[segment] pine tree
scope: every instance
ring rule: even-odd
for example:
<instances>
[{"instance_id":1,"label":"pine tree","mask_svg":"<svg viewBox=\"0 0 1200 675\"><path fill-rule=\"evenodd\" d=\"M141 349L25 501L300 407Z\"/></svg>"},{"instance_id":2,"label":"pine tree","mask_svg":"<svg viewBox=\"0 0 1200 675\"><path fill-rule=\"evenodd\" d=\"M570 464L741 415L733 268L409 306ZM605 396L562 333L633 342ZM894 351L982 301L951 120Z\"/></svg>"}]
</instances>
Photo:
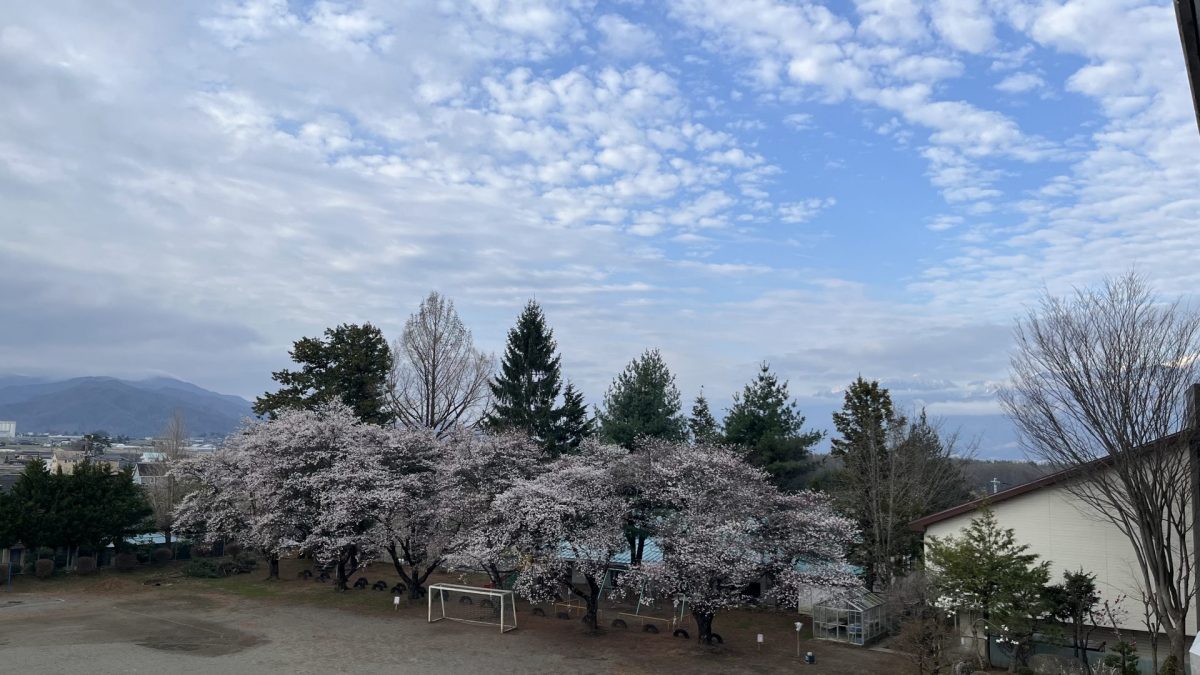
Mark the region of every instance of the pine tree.
<instances>
[{"instance_id":1,"label":"pine tree","mask_svg":"<svg viewBox=\"0 0 1200 675\"><path fill-rule=\"evenodd\" d=\"M575 453L582 441L594 432L594 420L590 418L582 394L568 381L563 391L563 402L558 415L555 446L551 448L551 454L555 456L566 453Z\"/></svg>"},{"instance_id":2,"label":"pine tree","mask_svg":"<svg viewBox=\"0 0 1200 675\"><path fill-rule=\"evenodd\" d=\"M362 421L374 424L388 424L394 419L386 404L386 389L392 362L391 352L380 330L372 325L343 324L325 331L325 339L306 337L296 341L289 355L301 368L294 371L285 369L273 373L272 378L282 386L278 391L265 393L256 399L253 408L255 413L273 418L284 408L311 409L329 402L340 401L349 406Z\"/></svg>"},{"instance_id":3,"label":"pine tree","mask_svg":"<svg viewBox=\"0 0 1200 675\"><path fill-rule=\"evenodd\" d=\"M500 372L489 384L493 399L493 405L484 422L484 427L494 431L517 430L527 434L552 454L556 454L560 420L563 410L555 406L561 388L560 361L553 335L538 304L532 300L527 303L516 324L509 332Z\"/></svg>"},{"instance_id":4,"label":"pine tree","mask_svg":"<svg viewBox=\"0 0 1200 675\"><path fill-rule=\"evenodd\" d=\"M1012 529L1001 527L990 509L984 509L959 537L930 537L926 547L926 560L937 596L936 605L966 614L974 631L983 627L988 648L985 654L987 665L991 665L990 645L992 633L1000 633L1000 642L1008 644L1019 654L1030 644L1038 619L1050 610L1046 588L1049 578L1049 562L1037 562L1038 555L1027 552L1029 547L1017 543Z\"/></svg>"},{"instance_id":5,"label":"pine tree","mask_svg":"<svg viewBox=\"0 0 1200 675\"><path fill-rule=\"evenodd\" d=\"M831 455L844 457L849 453L859 451L877 451L884 446L887 429L896 422L893 406L889 391L876 381L866 381L860 376L845 390L843 411L833 413L834 424L841 437L831 441Z\"/></svg>"},{"instance_id":6,"label":"pine tree","mask_svg":"<svg viewBox=\"0 0 1200 675\"><path fill-rule=\"evenodd\" d=\"M702 389L694 401L688 423L689 430L692 442L698 445L719 442L721 434L721 430L712 414Z\"/></svg>"},{"instance_id":7,"label":"pine tree","mask_svg":"<svg viewBox=\"0 0 1200 675\"><path fill-rule=\"evenodd\" d=\"M637 439L643 437L680 441L687 438L687 422L682 412L680 395L671 374L657 349L650 349L632 361L614 381L604 396L604 408L598 414L600 435L606 441L633 450Z\"/></svg>"},{"instance_id":8,"label":"pine tree","mask_svg":"<svg viewBox=\"0 0 1200 675\"><path fill-rule=\"evenodd\" d=\"M804 475L810 470L810 450L823 436L823 432L802 430L806 420L800 413L794 400L789 399L787 382L780 382L764 361L755 380L746 385L742 393L733 395L733 404L724 420L725 442L745 448L750 462L768 471L776 485L785 490L797 490L803 487Z\"/></svg>"}]
</instances>

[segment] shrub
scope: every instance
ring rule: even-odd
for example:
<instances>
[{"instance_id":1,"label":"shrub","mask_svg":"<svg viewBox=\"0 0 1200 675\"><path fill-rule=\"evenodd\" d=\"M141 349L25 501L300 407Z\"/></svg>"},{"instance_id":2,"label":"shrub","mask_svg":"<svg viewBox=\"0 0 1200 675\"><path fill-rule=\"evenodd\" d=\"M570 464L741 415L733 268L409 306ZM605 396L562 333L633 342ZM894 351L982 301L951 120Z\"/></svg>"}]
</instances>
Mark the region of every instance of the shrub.
<instances>
[{"instance_id":1,"label":"shrub","mask_svg":"<svg viewBox=\"0 0 1200 675\"><path fill-rule=\"evenodd\" d=\"M254 555L245 552L235 556L234 555L233 561L237 566L247 571L251 570L257 567L258 561Z\"/></svg>"},{"instance_id":2,"label":"shrub","mask_svg":"<svg viewBox=\"0 0 1200 675\"><path fill-rule=\"evenodd\" d=\"M149 563L151 559L149 550L145 548L138 548L134 553L136 559L138 563Z\"/></svg>"},{"instance_id":3,"label":"shrub","mask_svg":"<svg viewBox=\"0 0 1200 675\"><path fill-rule=\"evenodd\" d=\"M3 583L7 581L9 573L9 563L0 563L0 583Z\"/></svg>"},{"instance_id":4,"label":"shrub","mask_svg":"<svg viewBox=\"0 0 1200 675\"><path fill-rule=\"evenodd\" d=\"M114 565L118 571L127 572L134 570L138 563L138 558L136 554L129 552L118 553L115 559Z\"/></svg>"},{"instance_id":5,"label":"shrub","mask_svg":"<svg viewBox=\"0 0 1200 675\"><path fill-rule=\"evenodd\" d=\"M180 543L176 545L175 552L175 558L178 560L186 560L192 558L192 545L187 543Z\"/></svg>"},{"instance_id":6,"label":"shrub","mask_svg":"<svg viewBox=\"0 0 1200 675\"><path fill-rule=\"evenodd\" d=\"M55 563L54 559L44 558L36 561L35 568L35 574L38 579L47 579L53 575L55 567Z\"/></svg>"},{"instance_id":7,"label":"shrub","mask_svg":"<svg viewBox=\"0 0 1200 675\"><path fill-rule=\"evenodd\" d=\"M76 573L83 575L89 575L95 573L97 568L96 558L87 556L77 558L75 566Z\"/></svg>"},{"instance_id":8,"label":"shrub","mask_svg":"<svg viewBox=\"0 0 1200 675\"><path fill-rule=\"evenodd\" d=\"M218 569L216 564L210 560L204 559L193 559L185 566L183 571L186 576L201 578L216 578L220 576Z\"/></svg>"},{"instance_id":9,"label":"shrub","mask_svg":"<svg viewBox=\"0 0 1200 675\"><path fill-rule=\"evenodd\" d=\"M242 546L235 542L234 543L230 543L224 546L224 554L228 556L236 556L243 551Z\"/></svg>"},{"instance_id":10,"label":"shrub","mask_svg":"<svg viewBox=\"0 0 1200 675\"><path fill-rule=\"evenodd\" d=\"M1115 675L1139 675L1138 663L1139 657L1137 653L1136 644L1123 641L1119 641L1108 648L1110 652L1104 657L1103 664L1111 669Z\"/></svg>"},{"instance_id":11,"label":"shrub","mask_svg":"<svg viewBox=\"0 0 1200 675\"><path fill-rule=\"evenodd\" d=\"M1170 654L1164 661L1158 672L1161 675L1183 675L1183 671L1179 664L1179 663L1174 654Z\"/></svg>"},{"instance_id":12,"label":"shrub","mask_svg":"<svg viewBox=\"0 0 1200 675\"><path fill-rule=\"evenodd\" d=\"M172 551L168 548L164 547L153 550L152 559L155 564L160 565L164 564L172 560L174 556Z\"/></svg>"}]
</instances>

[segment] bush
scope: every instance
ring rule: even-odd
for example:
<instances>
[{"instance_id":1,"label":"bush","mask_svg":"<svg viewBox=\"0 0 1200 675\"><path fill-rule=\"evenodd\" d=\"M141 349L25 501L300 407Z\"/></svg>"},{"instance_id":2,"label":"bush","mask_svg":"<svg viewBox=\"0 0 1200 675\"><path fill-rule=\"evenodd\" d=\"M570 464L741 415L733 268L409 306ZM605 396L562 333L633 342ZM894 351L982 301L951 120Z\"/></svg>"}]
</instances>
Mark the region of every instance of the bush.
<instances>
[{"instance_id":1,"label":"bush","mask_svg":"<svg viewBox=\"0 0 1200 675\"><path fill-rule=\"evenodd\" d=\"M53 575L55 567L55 562L53 559L45 558L36 561L35 568L35 576L40 579L45 579L49 578Z\"/></svg>"},{"instance_id":2,"label":"bush","mask_svg":"<svg viewBox=\"0 0 1200 675\"><path fill-rule=\"evenodd\" d=\"M138 558L136 554L129 552L118 553L113 564L117 570L124 572L129 572L135 569L138 563Z\"/></svg>"},{"instance_id":3,"label":"bush","mask_svg":"<svg viewBox=\"0 0 1200 675\"><path fill-rule=\"evenodd\" d=\"M1170 654L1164 661L1158 672L1161 675L1183 675L1183 671L1179 664L1179 663L1174 654Z\"/></svg>"},{"instance_id":4,"label":"bush","mask_svg":"<svg viewBox=\"0 0 1200 675\"><path fill-rule=\"evenodd\" d=\"M0 583L6 583L9 573L9 563L0 563Z\"/></svg>"},{"instance_id":5,"label":"bush","mask_svg":"<svg viewBox=\"0 0 1200 675\"><path fill-rule=\"evenodd\" d=\"M241 568L248 571L257 567L258 561L256 557L249 553L242 553L233 557L233 562Z\"/></svg>"},{"instance_id":6,"label":"bush","mask_svg":"<svg viewBox=\"0 0 1200 675\"><path fill-rule=\"evenodd\" d=\"M1110 653L1103 658L1103 664L1111 669L1114 675L1139 675L1138 663L1139 659L1137 652L1136 644L1123 641L1119 641L1108 648Z\"/></svg>"},{"instance_id":7,"label":"bush","mask_svg":"<svg viewBox=\"0 0 1200 675\"><path fill-rule=\"evenodd\" d=\"M230 543L224 546L224 554L228 556L232 556L236 557L243 550L240 544L234 543Z\"/></svg>"},{"instance_id":8,"label":"bush","mask_svg":"<svg viewBox=\"0 0 1200 675\"><path fill-rule=\"evenodd\" d=\"M193 559L185 566L183 571L186 576L201 578L216 578L221 576L215 563L210 560L204 559Z\"/></svg>"},{"instance_id":9,"label":"bush","mask_svg":"<svg viewBox=\"0 0 1200 675\"><path fill-rule=\"evenodd\" d=\"M186 560L192 558L192 545L188 543L177 543L175 550L175 558L178 560Z\"/></svg>"},{"instance_id":10,"label":"bush","mask_svg":"<svg viewBox=\"0 0 1200 675\"><path fill-rule=\"evenodd\" d=\"M173 559L173 552L168 548L164 547L153 550L152 559L156 565L161 565L166 563Z\"/></svg>"},{"instance_id":11,"label":"bush","mask_svg":"<svg viewBox=\"0 0 1200 675\"><path fill-rule=\"evenodd\" d=\"M96 557L77 557L75 567L76 573L83 575L89 575L95 573L97 569Z\"/></svg>"}]
</instances>

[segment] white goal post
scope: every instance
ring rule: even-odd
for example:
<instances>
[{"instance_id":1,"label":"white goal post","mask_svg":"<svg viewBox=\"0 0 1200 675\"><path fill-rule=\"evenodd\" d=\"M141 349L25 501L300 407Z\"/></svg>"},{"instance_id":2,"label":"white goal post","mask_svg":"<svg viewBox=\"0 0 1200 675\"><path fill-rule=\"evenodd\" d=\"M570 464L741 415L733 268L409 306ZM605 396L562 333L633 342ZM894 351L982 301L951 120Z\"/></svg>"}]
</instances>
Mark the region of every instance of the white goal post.
<instances>
[{"instance_id":1,"label":"white goal post","mask_svg":"<svg viewBox=\"0 0 1200 675\"><path fill-rule=\"evenodd\" d=\"M502 634L517 628L516 621L515 597L513 591L445 583L436 583L428 586L428 623L445 619L460 622L487 625L498 625Z\"/></svg>"}]
</instances>

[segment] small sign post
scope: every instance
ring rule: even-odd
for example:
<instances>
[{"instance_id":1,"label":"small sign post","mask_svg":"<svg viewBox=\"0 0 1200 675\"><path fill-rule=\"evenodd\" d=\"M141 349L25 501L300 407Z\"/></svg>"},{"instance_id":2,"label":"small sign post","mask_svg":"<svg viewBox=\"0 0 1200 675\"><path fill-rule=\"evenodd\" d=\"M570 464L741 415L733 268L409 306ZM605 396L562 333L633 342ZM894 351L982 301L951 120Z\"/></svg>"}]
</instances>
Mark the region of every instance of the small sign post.
<instances>
[{"instance_id":1,"label":"small sign post","mask_svg":"<svg viewBox=\"0 0 1200 675\"><path fill-rule=\"evenodd\" d=\"M760 633L757 636L757 643L758 651L761 652L761 648L764 641L764 635Z\"/></svg>"},{"instance_id":2,"label":"small sign post","mask_svg":"<svg viewBox=\"0 0 1200 675\"><path fill-rule=\"evenodd\" d=\"M797 649L796 653L798 659L801 655L800 651L801 647L801 634L803 623L798 621L794 623L797 639Z\"/></svg>"},{"instance_id":3,"label":"small sign post","mask_svg":"<svg viewBox=\"0 0 1200 675\"><path fill-rule=\"evenodd\" d=\"M394 611L398 611L401 599L399 595L398 595L394 597Z\"/></svg>"}]
</instances>

